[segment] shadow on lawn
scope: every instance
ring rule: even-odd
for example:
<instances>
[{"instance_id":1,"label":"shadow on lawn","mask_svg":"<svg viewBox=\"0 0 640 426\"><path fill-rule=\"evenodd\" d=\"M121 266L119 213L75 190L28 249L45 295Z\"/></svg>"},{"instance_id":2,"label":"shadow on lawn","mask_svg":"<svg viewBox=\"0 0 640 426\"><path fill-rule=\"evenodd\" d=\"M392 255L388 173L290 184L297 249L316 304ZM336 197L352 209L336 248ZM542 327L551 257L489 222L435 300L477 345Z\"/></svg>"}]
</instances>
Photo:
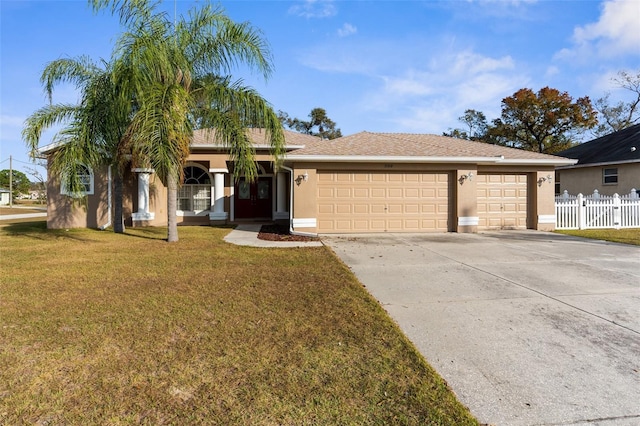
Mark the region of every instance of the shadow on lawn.
<instances>
[{"instance_id":1,"label":"shadow on lawn","mask_svg":"<svg viewBox=\"0 0 640 426\"><path fill-rule=\"evenodd\" d=\"M34 221L32 222L21 222L4 224L0 225L0 232L8 235L15 236L26 237L39 240L56 239L69 239L79 241L92 241L92 240L87 233L73 232L76 230L58 229L47 229L47 225L46 221Z\"/></svg>"}]
</instances>

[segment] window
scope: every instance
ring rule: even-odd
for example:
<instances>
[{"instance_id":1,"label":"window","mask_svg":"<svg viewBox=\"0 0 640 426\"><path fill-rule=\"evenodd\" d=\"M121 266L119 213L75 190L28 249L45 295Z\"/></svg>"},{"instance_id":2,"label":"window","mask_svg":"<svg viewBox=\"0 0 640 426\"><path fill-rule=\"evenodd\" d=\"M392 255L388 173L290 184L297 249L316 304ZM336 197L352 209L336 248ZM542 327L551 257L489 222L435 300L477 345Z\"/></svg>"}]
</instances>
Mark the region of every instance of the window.
<instances>
[{"instance_id":1,"label":"window","mask_svg":"<svg viewBox=\"0 0 640 426\"><path fill-rule=\"evenodd\" d=\"M178 193L178 209L184 211L201 211L210 209L211 205L211 179L208 173L205 169L198 166L188 166L184 168L184 182Z\"/></svg>"},{"instance_id":2,"label":"window","mask_svg":"<svg viewBox=\"0 0 640 426\"><path fill-rule=\"evenodd\" d=\"M618 182L618 169L616 168L606 168L604 169L603 170L603 184L617 184Z\"/></svg>"},{"instance_id":3,"label":"window","mask_svg":"<svg viewBox=\"0 0 640 426\"><path fill-rule=\"evenodd\" d=\"M73 197L81 197L94 194L94 175L92 169L83 164L77 164L74 170L69 170L69 172L63 175L61 186L61 194ZM77 179L76 184L79 185L80 190L75 192L70 191L69 189L72 185L72 181L73 175L74 171Z\"/></svg>"}]
</instances>

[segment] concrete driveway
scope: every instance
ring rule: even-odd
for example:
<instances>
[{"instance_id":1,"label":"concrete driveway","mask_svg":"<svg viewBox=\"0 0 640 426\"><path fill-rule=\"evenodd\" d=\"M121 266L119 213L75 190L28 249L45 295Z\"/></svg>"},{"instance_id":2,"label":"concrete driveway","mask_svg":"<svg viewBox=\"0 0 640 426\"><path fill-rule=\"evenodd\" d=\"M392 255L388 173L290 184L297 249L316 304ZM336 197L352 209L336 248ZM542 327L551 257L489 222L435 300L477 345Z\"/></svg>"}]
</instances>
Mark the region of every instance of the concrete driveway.
<instances>
[{"instance_id":1,"label":"concrete driveway","mask_svg":"<svg viewBox=\"0 0 640 426\"><path fill-rule=\"evenodd\" d=\"M507 231L481 234L400 234L324 237L323 241L348 265L370 292L384 307L431 364L446 380L460 399L481 422L500 425L640 425L640 248L533 231Z\"/></svg>"}]
</instances>

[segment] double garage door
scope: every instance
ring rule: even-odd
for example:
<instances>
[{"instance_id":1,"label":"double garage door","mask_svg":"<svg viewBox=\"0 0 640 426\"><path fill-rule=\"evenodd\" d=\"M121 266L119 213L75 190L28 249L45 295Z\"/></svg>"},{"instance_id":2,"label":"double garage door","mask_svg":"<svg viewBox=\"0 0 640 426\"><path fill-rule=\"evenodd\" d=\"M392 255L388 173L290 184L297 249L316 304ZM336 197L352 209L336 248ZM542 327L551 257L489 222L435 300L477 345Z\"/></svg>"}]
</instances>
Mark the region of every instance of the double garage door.
<instances>
[{"instance_id":1,"label":"double garage door","mask_svg":"<svg viewBox=\"0 0 640 426\"><path fill-rule=\"evenodd\" d=\"M318 233L398 232L447 232L449 228L449 174L445 172L439 173L364 172L324 172L320 171L318 175Z\"/></svg>"},{"instance_id":2,"label":"double garage door","mask_svg":"<svg viewBox=\"0 0 640 426\"><path fill-rule=\"evenodd\" d=\"M337 172L319 171L318 176L317 220L319 233L413 232L446 232L452 230L450 215L454 205L450 189L451 182L449 173L410 173L367 171L357 172ZM484 174L480 173L476 177L478 230L505 229L527 229L528 211L527 174Z\"/></svg>"}]
</instances>

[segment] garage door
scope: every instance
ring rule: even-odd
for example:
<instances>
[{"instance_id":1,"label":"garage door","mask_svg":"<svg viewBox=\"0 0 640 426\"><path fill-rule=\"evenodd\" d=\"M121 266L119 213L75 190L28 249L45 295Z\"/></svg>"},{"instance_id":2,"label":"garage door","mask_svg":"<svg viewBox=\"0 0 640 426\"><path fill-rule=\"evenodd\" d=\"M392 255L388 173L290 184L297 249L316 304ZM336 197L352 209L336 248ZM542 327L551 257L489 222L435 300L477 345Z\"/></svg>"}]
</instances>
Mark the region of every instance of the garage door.
<instances>
[{"instance_id":1,"label":"garage door","mask_svg":"<svg viewBox=\"0 0 640 426\"><path fill-rule=\"evenodd\" d=\"M448 194L448 173L335 172L318 172L318 232L323 233L394 232L446 232L448 228L449 199Z\"/></svg>"},{"instance_id":2,"label":"garage door","mask_svg":"<svg viewBox=\"0 0 640 426\"><path fill-rule=\"evenodd\" d=\"M478 230L503 229L527 229L527 176L511 174L478 174L477 179L477 204L479 221Z\"/></svg>"}]
</instances>

